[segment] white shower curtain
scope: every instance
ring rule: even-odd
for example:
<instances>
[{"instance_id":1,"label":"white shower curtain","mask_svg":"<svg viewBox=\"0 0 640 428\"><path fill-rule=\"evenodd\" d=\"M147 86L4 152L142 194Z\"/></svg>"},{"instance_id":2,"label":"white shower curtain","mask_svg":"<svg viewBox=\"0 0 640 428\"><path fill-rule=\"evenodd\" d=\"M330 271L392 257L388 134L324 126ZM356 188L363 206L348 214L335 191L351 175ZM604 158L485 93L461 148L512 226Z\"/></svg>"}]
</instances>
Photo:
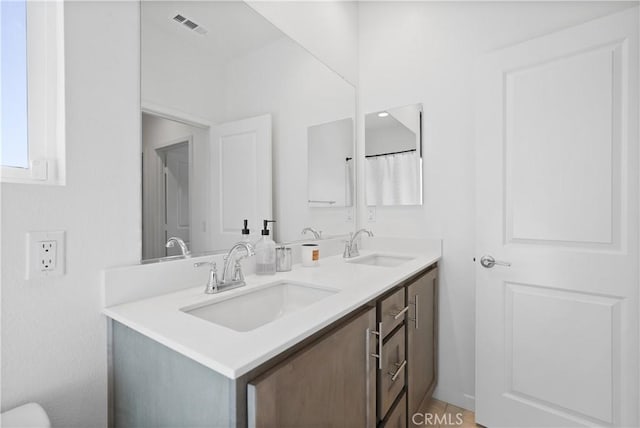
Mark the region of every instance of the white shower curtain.
<instances>
[{"instance_id":1,"label":"white shower curtain","mask_svg":"<svg viewBox=\"0 0 640 428\"><path fill-rule=\"evenodd\" d=\"M420 204L421 187L420 158L416 151L405 153L393 154L366 158L366 187L367 205L415 205Z\"/></svg>"}]
</instances>

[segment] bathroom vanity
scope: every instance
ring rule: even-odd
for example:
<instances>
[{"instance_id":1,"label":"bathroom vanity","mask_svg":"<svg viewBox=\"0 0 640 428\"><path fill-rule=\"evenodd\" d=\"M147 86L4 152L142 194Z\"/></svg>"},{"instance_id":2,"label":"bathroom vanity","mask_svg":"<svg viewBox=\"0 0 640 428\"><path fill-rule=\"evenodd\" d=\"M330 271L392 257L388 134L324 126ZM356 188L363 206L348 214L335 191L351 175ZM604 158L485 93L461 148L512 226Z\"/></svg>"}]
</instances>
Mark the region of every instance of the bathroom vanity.
<instances>
[{"instance_id":1,"label":"bathroom vanity","mask_svg":"<svg viewBox=\"0 0 640 428\"><path fill-rule=\"evenodd\" d=\"M104 312L110 319L111 330L110 417L114 427L175 426L243 427L354 426L410 426L410 417L432 393L437 381L437 310L439 249L425 249L416 243L404 252L380 242L380 249L363 250L361 256L346 260L339 255L323 258L320 266L313 268L294 267L293 271L269 277L247 276L247 286L214 295L205 295L201 286L107 307Z\"/></svg>"},{"instance_id":2,"label":"bathroom vanity","mask_svg":"<svg viewBox=\"0 0 640 428\"><path fill-rule=\"evenodd\" d=\"M334 426L374 426L377 421L383 426L396 427L407 427L407 415L417 412L422 401L431 395L436 384L437 340L436 326L437 306L437 266L433 265L343 320L334 323L328 332L318 335L316 340L296 352L286 355L282 361L255 378L248 381L247 395L248 425L257 427Z\"/></svg>"}]
</instances>

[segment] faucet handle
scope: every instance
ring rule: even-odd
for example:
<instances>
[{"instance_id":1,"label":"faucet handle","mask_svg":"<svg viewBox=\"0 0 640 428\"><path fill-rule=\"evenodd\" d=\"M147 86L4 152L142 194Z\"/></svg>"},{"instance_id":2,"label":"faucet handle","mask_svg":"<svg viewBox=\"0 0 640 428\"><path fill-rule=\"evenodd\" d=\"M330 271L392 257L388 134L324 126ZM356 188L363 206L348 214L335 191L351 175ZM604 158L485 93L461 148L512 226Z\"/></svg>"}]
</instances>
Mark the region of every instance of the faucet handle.
<instances>
[{"instance_id":1,"label":"faucet handle","mask_svg":"<svg viewBox=\"0 0 640 428\"><path fill-rule=\"evenodd\" d=\"M232 279L234 282L239 281L244 281L244 276L242 270L242 268L240 262L241 259L236 259L235 266L234 264L234 269Z\"/></svg>"},{"instance_id":2,"label":"faucet handle","mask_svg":"<svg viewBox=\"0 0 640 428\"><path fill-rule=\"evenodd\" d=\"M215 262L198 262L194 263L194 267L209 266L210 268L208 281L206 285L205 292L207 294L214 294L218 292L218 286L219 284L217 274L217 266Z\"/></svg>"},{"instance_id":3,"label":"faucet handle","mask_svg":"<svg viewBox=\"0 0 640 428\"><path fill-rule=\"evenodd\" d=\"M344 243L345 245L343 254L343 258L347 259L351 257L351 251L350 240L345 240Z\"/></svg>"},{"instance_id":4,"label":"faucet handle","mask_svg":"<svg viewBox=\"0 0 640 428\"><path fill-rule=\"evenodd\" d=\"M194 263L194 267L209 266L210 266L212 270L216 270L217 266L215 262L209 262L205 261L203 262L198 262Z\"/></svg>"}]
</instances>

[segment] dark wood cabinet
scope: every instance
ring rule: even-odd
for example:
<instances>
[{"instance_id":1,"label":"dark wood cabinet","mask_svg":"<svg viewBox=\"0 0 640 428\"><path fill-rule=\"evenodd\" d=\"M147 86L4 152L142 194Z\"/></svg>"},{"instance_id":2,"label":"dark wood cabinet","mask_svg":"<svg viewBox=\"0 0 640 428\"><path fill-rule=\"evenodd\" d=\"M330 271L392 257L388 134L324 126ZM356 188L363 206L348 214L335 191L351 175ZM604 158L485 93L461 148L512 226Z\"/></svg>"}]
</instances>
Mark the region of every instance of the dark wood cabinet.
<instances>
[{"instance_id":1,"label":"dark wood cabinet","mask_svg":"<svg viewBox=\"0 0 640 428\"><path fill-rule=\"evenodd\" d=\"M375 380L376 360L370 355L375 353L376 344L371 333L375 328L376 315L374 308L369 308L344 324L257 378L248 382L248 426L269 428L328 427L375 427Z\"/></svg>"},{"instance_id":2,"label":"dark wood cabinet","mask_svg":"<svg viewBox=\"0 0 640 428\"><path fill-rule=\"evenodd\" d=\"M434 267L407 281L378 300L378 329L381 333L382 346L380 350L382 355L382 363L378 373L378 399L377 404L379 424L388 426L389 421L398 419L399 411L397 403L401 396L404 404L404 418L403 427L411 426L411 415L419 412L421 403L430 398L437 384L437 297L438 269Z\"/></svg>"},{"instance_id":3,"label":"dark wood cabinet","mask_svg":"<svg viewBox=\"0 0 640 428\"><path fill-rule=\"evenodd\" d=\"M437 383L437 331L438 273L437 269L433 269L420 277L407 286L407 297L410 308L407 325L407 350L408 368L407 397L409 418L415 413L419 412L420 406L425 399L430 398Z\"/></svg>"}]
</instances>

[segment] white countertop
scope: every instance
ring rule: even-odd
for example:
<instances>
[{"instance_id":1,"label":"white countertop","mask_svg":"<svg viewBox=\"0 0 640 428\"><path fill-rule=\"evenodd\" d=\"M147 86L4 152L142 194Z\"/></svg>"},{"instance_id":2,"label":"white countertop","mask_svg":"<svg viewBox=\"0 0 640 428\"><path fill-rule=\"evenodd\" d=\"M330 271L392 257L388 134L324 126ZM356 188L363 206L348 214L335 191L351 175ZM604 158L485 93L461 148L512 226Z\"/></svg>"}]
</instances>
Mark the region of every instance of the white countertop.
<instances>
[{"instance_id":1,"label":"white countertop","mask_svg":"<svg viewBox=\"0 0 640 428\"><path fill-rule=\"evenodd\" d=\"M396 267L385 267L348 263L339 255L321 259L320 266L307 268L295 264L292 271L268 276L249 275L246 279L246 286L212 295L203 294L204 283L200 286L105 308L103 312L106 316L231 379L237 378L390 289L439 260L442 252L429 248L421 250L412 247L409 251L361 251L361 257L371 254L400 255L414 258ZM253 330L245 332L238 332L183 312L181 308L227 299L263 285L284 280L305 283L339 290L339 292Z\"/></svg>"}]
</instances>

